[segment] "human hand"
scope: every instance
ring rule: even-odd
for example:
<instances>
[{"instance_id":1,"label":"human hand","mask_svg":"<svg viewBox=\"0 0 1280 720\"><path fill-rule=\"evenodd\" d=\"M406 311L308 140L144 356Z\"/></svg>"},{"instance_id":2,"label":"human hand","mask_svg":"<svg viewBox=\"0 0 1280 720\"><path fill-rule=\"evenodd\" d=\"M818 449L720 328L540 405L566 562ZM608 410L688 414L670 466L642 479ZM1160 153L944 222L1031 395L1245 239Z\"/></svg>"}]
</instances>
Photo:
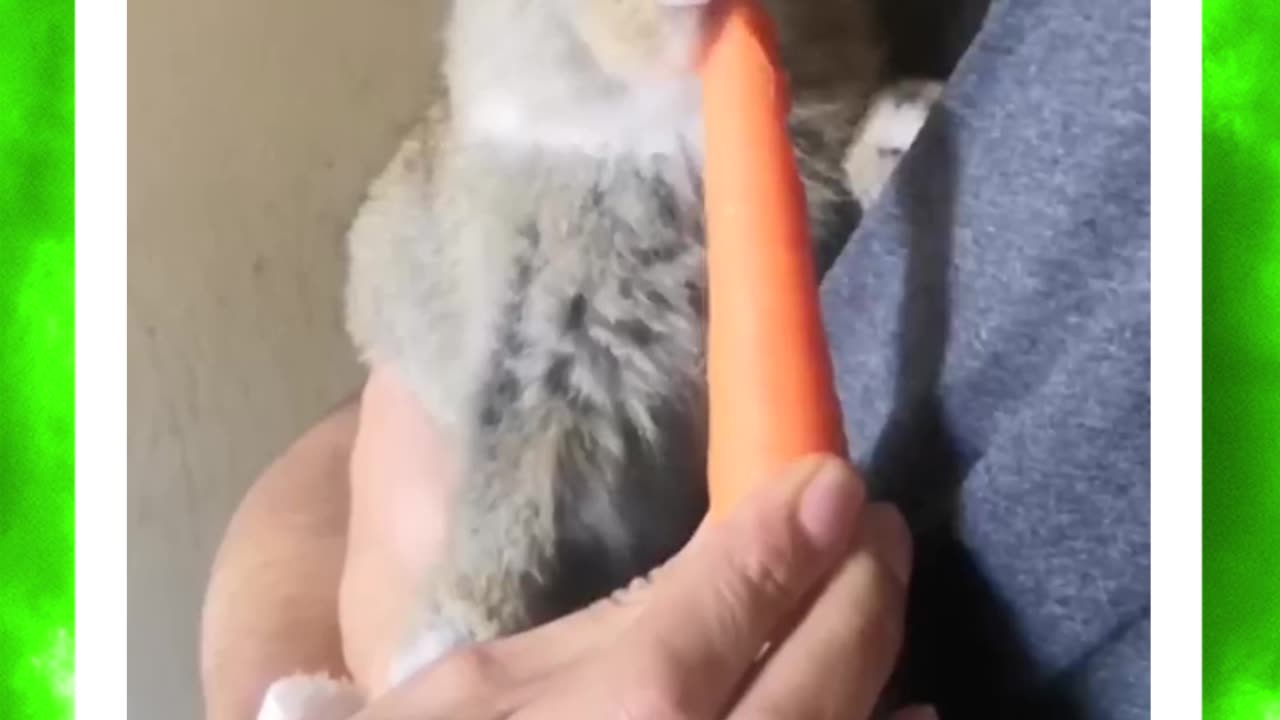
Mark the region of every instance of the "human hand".
<instances>
[{"instance_id":1,"label":"human hand","mask_svg":"<svg viewBox=\"0 0 1280 720\"><path fill-rule=\"evenodd\" d=\"M406 631L418 618L417 591L422 578L439 559L445 544L449 497L456 487L458 474L452 439L422 408L403 376L392 366L373 367L362 396L358 432L350 460L350 511L346 560L340 590L340 616L345 659L354 682L369 696L381 695L389 686L394 659L401 650Z\"/></svg>"},{"instance_id":2,"label":"human hand","mask_svg":"<svg viewBox=\"0 0 1280 720\"><path fill-rule=\"evenodd\" d=\"M651 582L555 622L522 634L459 650L374 701L354 717L360 720L424 720L430 718L773 718L861 720L868 717L892 669L900 647L906 590L911 564L910 538L900 514L886 505L863 505L863 485L847 465L831 458L810 458L796 464L781 480L761 490L722 525L704 527L684 551L656 573Z\"/></svg>"}]
</instances>

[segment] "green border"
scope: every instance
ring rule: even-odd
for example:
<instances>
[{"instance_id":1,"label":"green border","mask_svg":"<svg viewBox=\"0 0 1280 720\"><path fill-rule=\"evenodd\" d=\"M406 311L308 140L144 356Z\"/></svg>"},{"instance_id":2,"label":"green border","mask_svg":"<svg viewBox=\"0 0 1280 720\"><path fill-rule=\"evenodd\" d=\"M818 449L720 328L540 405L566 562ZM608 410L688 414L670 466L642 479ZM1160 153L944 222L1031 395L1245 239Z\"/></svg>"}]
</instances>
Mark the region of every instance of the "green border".
<instances>
[{"instance_id":1,"label":"green border","mask_svg":"<svg viewBox=\"0 0 1280 720\"><path fill-rule=\"evenodd\" d=\"M1203 7L1204 72L1203 85L1204 374L1203 601L1205 718L1212 720L1280 720L1280 83L1273 79L1280 64L1280 5L1272 0L1205 0Z\"/></svg>"},{"instance_id":2,"label":"green border","mask_svg":"<svg viewBox=\"0 0 1280 720\"><path fill-rule=\"evenodd\" d=\"M74 5L72 0L0 0L0 389L0 622L0 718L71 718L73 713L74 585Z\"/></svg>"}]
</instances>

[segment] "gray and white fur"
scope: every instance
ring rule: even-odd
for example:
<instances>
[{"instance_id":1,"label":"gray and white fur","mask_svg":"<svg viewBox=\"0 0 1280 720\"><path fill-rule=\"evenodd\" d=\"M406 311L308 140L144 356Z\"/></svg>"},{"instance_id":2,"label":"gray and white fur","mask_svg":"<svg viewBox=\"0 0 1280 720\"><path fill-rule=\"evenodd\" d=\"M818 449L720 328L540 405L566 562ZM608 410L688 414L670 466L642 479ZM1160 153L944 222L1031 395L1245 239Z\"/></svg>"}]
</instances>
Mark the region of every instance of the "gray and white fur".
<instances>
[{"instance_id":1,"label":"gray and white fur","mask_svg":"<svg viewBox=\"0 0 1280 720\"><path fill-rule=\"evenodd\" d=\"M444 556L421 584L421 624L410 631L399 677L459 645L509 634L575 609L649 571L683 545L705 512L705 275L702 219L700 87L692 64L710 15L706 4L659 0L466 0L455 3L445 28L444 92L373 189L350 234L349 329L366 362L392 364L406 376L425 409L461 452L462 469ZM889 172L897 156L878 145L904 133L872 130L867 107L887 86L884 46L870 0L779 0L767 3L777 23L793 94L792 129L805 182L820 265L831 258Z\"/></svg>"}]
</instances>

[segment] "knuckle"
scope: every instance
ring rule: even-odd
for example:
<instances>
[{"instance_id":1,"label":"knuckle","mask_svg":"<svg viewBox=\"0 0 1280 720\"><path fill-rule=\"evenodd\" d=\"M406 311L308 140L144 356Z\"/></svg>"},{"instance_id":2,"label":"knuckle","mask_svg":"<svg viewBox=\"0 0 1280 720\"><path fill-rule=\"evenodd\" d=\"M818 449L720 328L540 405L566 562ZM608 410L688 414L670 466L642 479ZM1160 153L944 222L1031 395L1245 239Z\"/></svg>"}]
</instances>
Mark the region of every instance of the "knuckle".
<instances>
[{"instance_id":1,"label":"knuckle","mask_svg":"<svg viewBox=\"0 0 1280 720\"><path fill-rule=\"evenodd\" d=\"M662 666L644 674L645 680L632 685L632 689L620 695L618 717L622 720L693 720L694 713L687 684L669 668Z\"/></svg>"},{"instance_id":2,"label":"knuckle","mask_svg":"<svg viewBox=\"0 0 1280 720\"><path fill-rule=\"evenodd\" d=\"M769 554L748 553L739 557L732 566L733 571L722 587L727 601L745 610L783 595L788 585L786 571L781 568L777 557Z\"/></svg>"},{"instance_id":3,"label":"knuckle","mask_svg":"<svg viewBox=\"0 0 1280 720\"><path fill-rule=\"evenodd\" d=\"M710 585L714 591L716 611L709 619L716 627L708 628L717 637L726 642L744 635L760 622L760 616L770 614L770 609L780 605L787 586L785 574L778 570L774 563L755 555L744 555L734 560L724 574Z\"/></svg>"},{"instance_id":4,"label":"knuckle","mask_svg":"<svg viewBox=\"0 0 1280 720\"><path fill-rule=\"evenodd\" d=\"M731 545L726 546L720 563L709 584L715 593L717 633L723 637L731 637L749 632L765 616L771 616L801 591L795 586L805 570L795 531L783 518L771 517L761 512L749 525L743 526Z\"/></svg>"},{"instance_id":5,"label":"knuckle","mask_svg":"<svg viewBox=\"0 0 1280 720\"><path fill-rule=\"evenodd\" d=\"M752 601L769 601L781 598L789 594L795 579L798 559L794 531L783 523L771 519L760 523L756 531L733 552L730 565L732 582L737 592L747 595L743 600Z\"/></svg>"}]
</instances>

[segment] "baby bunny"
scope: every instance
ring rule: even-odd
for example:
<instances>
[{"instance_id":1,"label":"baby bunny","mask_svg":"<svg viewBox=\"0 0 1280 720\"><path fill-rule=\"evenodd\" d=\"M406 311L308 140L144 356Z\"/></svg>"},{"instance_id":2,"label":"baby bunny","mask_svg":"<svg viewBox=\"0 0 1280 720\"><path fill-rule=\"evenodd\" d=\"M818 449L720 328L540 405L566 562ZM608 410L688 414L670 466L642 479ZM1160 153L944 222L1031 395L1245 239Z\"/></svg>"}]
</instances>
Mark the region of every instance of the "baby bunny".
<instances>
[{"instance_id":1,"label":"baby bunny","mask_svg":"<svg viewBox=\"0 0 1280 720\"><path fill-rule=\"evenodd\" d=\"M366 362L396 366L460 455L462 469L442 557L422 580L418 624L407 629L402 661L390 671L394 683L458 646L515 633L583 606L646 573L684 545L706 510L705 275L701 186L702 150L698 54L715 9L703 0L467 0L454 3L445 30L444 91L373 188L350 233L349 329ZM887 86L884 43L871 0L779 0L765 3L776 21L795 108L790 122L815 234L815 263L826 266L889 171L876 145L887 138L901 151L903 129L864 123L870 101ZM921 103L933 102L934 93L915 93Z\"/></svg>"}]
</instances>

